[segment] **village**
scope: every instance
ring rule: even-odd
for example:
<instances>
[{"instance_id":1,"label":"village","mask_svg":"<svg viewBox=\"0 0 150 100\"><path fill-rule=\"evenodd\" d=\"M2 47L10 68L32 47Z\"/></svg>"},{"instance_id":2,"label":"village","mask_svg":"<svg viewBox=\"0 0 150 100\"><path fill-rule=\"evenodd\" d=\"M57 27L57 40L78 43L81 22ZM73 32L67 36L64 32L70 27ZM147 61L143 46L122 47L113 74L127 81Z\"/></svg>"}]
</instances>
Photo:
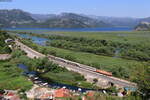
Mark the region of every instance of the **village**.
<instances>
[{"instance_id":1,"label":"village","mask_svg":"<svg viewBox=\"0 0 150 100\"><path fill-rule=\"evenodd\" d=\"M61 87L52 87L48 85L48 83L41 81L40 82L38 77L35 77L31 75L30 74L28 80L33 82L34 84L32 88L28 91L11 90L0 90L0 100L22 100L22 96L23 98L27 98L27 100L62 100L63 97L66 100L68 98L81 98L81 100L94 100L94 96L99 93L103 94L104 95L109 95L110 93L111 92L107 93L106 90L97 91L95 90L90 90L82 91L81 87L80 89L79 87L78 90L74 90L66 88L65 86ZM126 89L127 90L123 89L120 88L118 93L111 93L111 95L121 97L127 96L131 94L131 91Z\"/></svg>"}]
</instances>

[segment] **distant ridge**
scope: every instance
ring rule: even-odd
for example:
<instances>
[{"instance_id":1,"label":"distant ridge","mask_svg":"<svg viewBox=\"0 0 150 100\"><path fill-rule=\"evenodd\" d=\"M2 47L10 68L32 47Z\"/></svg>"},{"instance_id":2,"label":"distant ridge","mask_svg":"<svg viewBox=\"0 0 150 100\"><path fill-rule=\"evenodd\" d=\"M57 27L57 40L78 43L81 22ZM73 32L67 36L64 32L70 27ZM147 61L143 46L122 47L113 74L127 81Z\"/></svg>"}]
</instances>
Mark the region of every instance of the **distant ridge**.
<instances>
[{"instance_id":1,"label":"distant ridge","mask_svg":"<svg viewBox=\"0 0 150 100\"><path fill-rule=\"evenodd\" d=\"M37 14L33 14L23 11L19 9L14 9L10 10L0 10L0 26L3 27L22 27L29 28L27 27L38 28L81 28L98 27L111 27L113 26L102 21L98 21L98 20L82 16L77 14L69 13L63 13L59 15L50 14L48 15Z\"/></svg>"},{"instance_id":2,"label":"distant ridge","mask_svg":"<svg viewBox=\"0 0 150 100\"><path fill-rule=\"evenodd\" d=\"M0 23L1 27L16 27L18 25L22 24L35 22L36 20L31 17L29 13L23 11L18 9L13 9L11 10L0 10Z\"/></svg>"},{"instance_id":3,"label":"distant ridge","mask_svg":"<svg viewBox=\"0 0 150 100\"><path fill-rule=\"evenodd\" d=\"M125 18L119 17L113 17L101 16L89 15L70 13L52 14L34 14L18 9L14 9L10 10L4 9L5 10L0 10L0 27L11 27L34 28L88 28L105 27L135 27L141 22L150 22L150 17L146 18L129 18L123 17Z\"/></svg>"},{"instance_id":4,"label":"distant ridge","mask_svg":"<svg viewBox=\"0 0 150 100\"><path fill-rule=\"evenodd\" d=\"M141 22L140 24L136 26L135 30L140 31L150 31L150 23L148 22Z\"/></svg>"}]
</instances>

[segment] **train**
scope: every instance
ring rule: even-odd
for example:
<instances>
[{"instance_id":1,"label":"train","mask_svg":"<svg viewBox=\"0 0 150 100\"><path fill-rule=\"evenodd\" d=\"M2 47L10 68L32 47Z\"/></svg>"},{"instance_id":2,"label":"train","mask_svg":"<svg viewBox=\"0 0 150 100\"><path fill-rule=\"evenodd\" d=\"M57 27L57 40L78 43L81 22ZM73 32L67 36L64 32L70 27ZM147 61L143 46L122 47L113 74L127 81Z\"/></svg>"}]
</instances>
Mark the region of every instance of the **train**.
<instances>
[{"instance_id":1,"label":"train","mask_svg":"<svg viewBox=\"0 0 150 100\"><path fill-rule=\"evenodd\" d=\"M107 76L112 76L112 74L113 73L109 72L102 70L98 70L97 68L96 72Z\"/></svg>"},{"instance_id":2,"label":"train","mask_svg":"<svg viewBox=\"0 0 150 100\"><path fill-rule=\"evenodd\" d=\"M50 55L48 55L48 58L58 61L68 64L74 66L81 68L83 68L87 70L88 70L101 74L108 76L112 76L112 74L113 73L102 70L96 69L96 68L85 65L74 62L67 60L57 57Z\"/></svg>"}]
</instances>

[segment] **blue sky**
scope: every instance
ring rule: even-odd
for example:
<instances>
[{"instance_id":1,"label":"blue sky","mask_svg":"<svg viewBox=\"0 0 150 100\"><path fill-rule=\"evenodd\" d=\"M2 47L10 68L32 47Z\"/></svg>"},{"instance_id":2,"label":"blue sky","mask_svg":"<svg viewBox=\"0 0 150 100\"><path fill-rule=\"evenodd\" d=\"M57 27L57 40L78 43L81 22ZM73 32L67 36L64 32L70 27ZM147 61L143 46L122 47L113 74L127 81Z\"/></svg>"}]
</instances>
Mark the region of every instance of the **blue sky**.
<instances>
[{"instance_id":1,"label":"blue sky","mask_svg":"<svg viewBox=\"0 0 150 100\"><path fill-rule=\"evenodd\" d=\"M34 13L47 14L57 14L63 12L69 12L86 14L93 15L106 16L125 17L150 17L150 0L12 0L12 2L0 2L0 9L21 9L30 12Z\"/></svg>"}]
</instances>

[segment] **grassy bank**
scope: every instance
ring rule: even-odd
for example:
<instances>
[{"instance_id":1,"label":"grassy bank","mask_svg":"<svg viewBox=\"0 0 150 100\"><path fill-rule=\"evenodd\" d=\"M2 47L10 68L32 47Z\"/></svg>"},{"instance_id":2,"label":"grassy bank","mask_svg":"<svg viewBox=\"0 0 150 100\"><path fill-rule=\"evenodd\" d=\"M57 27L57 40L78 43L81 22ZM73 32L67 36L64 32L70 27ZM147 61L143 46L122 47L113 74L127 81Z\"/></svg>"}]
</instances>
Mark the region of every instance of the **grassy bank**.
<instances>
[{"instance_id":1,"label":"grassy bank","mask_svg":"<svg viewBox=\"0 0 150 100\"><path fill-rule=\"evenodd\" d=\"M22 72L17 66L13 60L9 60L7 61L0 61L0 89L6 89L11 90L11 89L15 90L18 89L22 89L26 90L30 88L31 88L32 84L32 82L27 80L27 78L21 75L21 71Z\"/></svg>"},{"instance_id":2,"label":"grassy bank","mask_svg":"<svg viewBox=\"0 0 150 100\"><path fill-rule=\"evenodd\" d=\"M59 83L66 84L70 85L77 86L85 88L93 88L93 84L88 83L84 77L85 76L83 76L78 73L73 72L61 67L56 64L55 65L52 61L51 63L47 58L39 59L41 58L37 59L33 59L29 58L24 55L19 55L19 56L17 55L17 59L15 55L14 61L17 63L25 64L25 65L29 67L27 68L31 71L35 71L39 73L38 74L39 77L47 82L52 83ZM17 50L15 54L21 54L20 53L22 52ZM82 84L77 84L79 83L84 83Z\"/></svg>"}]
</instances>

